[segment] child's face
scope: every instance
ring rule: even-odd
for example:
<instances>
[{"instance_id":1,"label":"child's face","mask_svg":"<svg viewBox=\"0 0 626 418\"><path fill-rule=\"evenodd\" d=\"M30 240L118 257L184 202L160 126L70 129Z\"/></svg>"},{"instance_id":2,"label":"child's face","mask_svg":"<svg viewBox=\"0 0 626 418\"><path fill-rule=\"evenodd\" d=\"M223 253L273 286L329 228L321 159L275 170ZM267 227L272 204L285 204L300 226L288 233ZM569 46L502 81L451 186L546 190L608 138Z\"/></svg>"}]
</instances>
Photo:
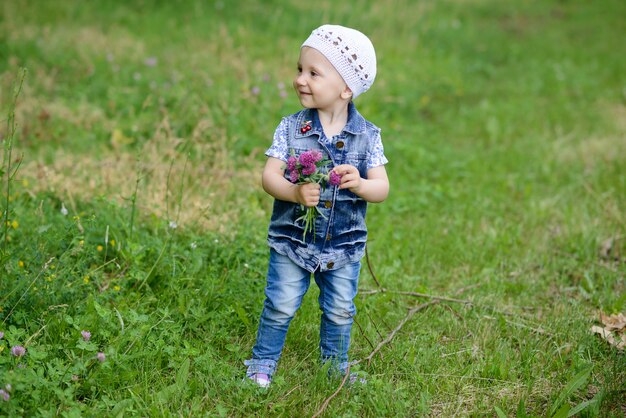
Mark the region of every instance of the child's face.
<instances>
[{"instance_id":1,"label":"child's face","mask_svg":"<svg viewBox=\"0 0 626 418\"><path fill-rule=\"evenodd\" d=\"M293 84L302 105L307 108L315 108L323 110L329 110L349 100L352 94L341 76L324 55L315 49L308 47L303 47L300 53L300 57L298 63L298 72Z\"/></svg>"}]
</instances>

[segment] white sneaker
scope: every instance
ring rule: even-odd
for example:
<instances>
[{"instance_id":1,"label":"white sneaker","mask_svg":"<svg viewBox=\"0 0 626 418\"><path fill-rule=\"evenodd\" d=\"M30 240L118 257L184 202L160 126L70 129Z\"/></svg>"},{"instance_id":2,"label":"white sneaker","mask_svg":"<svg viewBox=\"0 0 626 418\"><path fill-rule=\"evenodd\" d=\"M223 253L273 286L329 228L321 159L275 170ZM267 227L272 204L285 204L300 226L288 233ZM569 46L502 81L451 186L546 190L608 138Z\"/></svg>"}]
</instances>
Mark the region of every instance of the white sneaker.
<instances>
[{"instance_id":1,"label":"white sneaker","mask_svg":"<svg viewBox=\"0 0 626 418\"><path fill-rule=\"evenodd\" d=\"M252 375L247 378L251 380L260 387L263 388L267 388L269 387L271 382L271 378L267 374L263 373L256 373Z\"/></svg>"},{"instance_id":2,"label":"white sneaker","mask_svg":"<svg viewBox=\"0 0 626 418\"><path fill-rule=\"evenodd\" d=\"M367 381L364 377L360 377L358 373L354 372L350 373L349 380L349 384L350 386L354 385L358 383L362 385L366 385Z\"/></svg>"}]
</instances>

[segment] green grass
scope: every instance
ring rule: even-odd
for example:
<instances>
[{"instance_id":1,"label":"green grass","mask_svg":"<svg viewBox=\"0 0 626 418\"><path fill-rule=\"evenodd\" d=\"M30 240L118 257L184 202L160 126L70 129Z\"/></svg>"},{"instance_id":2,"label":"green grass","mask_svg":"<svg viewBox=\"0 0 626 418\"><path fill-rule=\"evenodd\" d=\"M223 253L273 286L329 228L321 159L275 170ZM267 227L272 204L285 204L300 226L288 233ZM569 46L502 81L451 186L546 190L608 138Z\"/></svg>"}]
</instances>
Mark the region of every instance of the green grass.
<instances>
[{"instance_id":1,"label":"green grass","mask_svg":"<svg viewBox=\"0 0 626 418\"><path fill-rule=\"evenodd\" d=\"M382 128L392 190L387 202L368 207L369 251L376 278L390 291L418 292L473 301L471 305L443 301L418 312L370 362L355 367L368 378L368 385L342 389L330 402L324 416L548 416L583 408L580 416L623 416L626 361L623 353L590 332L600 313L626 312L626 93L626 57L621 52L626 30L624 1L535 1L347 2L191 2L131 1L56 2L17 0L0 5L0 113L4 119L15 109L17 128L11 146L13 169L20 165L5 203L11 128L3 118L3 212L11 224L1 234L0 283L0 387L11 384L10 401L0 401L0 415L17 416L203 416L313 416L341 384L327 379L318 362L318 311L314 286L293 322L273 386L264 392L242 384L243 360L249 358L262 305L267 255L265 237L272 201L259 187L264 152L281 117L300 108L290 86L300 44L314 27L329 21L356 27L369 34L378 51L379 73L372 90L358 99L359 111ZM352 359L365 359L422 298L393 293L363 294L357 297L358 324L353 331ZM29 70L15 108L12 101L22 66ZM363 268L360 288L376 289L371 273ZM19 360L8 353L14 345L26 346L27 355ZM80 330L90 330L92 339L82 342ZM608 258L601 250L613 239ZM96 361L97 351L106 354L106 362Z\"/></svg>"}]
</instances>

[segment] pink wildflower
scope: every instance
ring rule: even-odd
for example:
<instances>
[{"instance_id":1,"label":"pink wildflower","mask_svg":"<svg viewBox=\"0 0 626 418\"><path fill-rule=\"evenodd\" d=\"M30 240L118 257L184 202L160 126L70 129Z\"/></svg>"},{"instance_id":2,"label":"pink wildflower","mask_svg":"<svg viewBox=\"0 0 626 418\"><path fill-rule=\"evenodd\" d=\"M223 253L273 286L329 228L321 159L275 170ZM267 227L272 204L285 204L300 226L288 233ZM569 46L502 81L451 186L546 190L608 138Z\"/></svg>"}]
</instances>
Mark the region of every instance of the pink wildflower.
<instances>
[{"instance_id":1,"label":"pink wildflower","mask_svg":"<svg viewBox=\"0 0 626 418\"><path fill-rule=\"evenodd\" d=\"M323 190L330 182L330 175L319 169L332 163L331 159L324 158L323 152L318 149L311 149L300 154L296 159L294 155L294 150L291 151L292 156L287 160L288 177L292 183L303 184L307 182L313 182L319 184ZM301 205L304 214L297 218L295 222L302 222L304 227L303 236L304 240L307 233L313 232L313 240L315 240L315 218L322 212L316 207L305 207ZM304 133L311 129L310 124L306 121L306 125L300 129ZM333 176L333 180L338 182L336 176Z\"/></svg>"},{"instance_id":2,"label":"pink wildflower","mask_svg":"<svg viewBox=\"0 0 626 418\"><path fill-rule=\"evenodd\" d=\"M342 182L341 181L342 176L338 174L334 171L330 171L329 176L329 183L334 186L338 185Z\"/></svg>"},{"instance_id":3,"label":"pink wildflower","mask_svg":"<svg viewBox=\"0 0 626 418\"><path fill-rule=\"evenodd\" d=\"M297 158L294 156L290 156L287 161L287 169L288 171L292 171L296 170Z\"/></svg>"},{"instance_id":4,"label":"pink wildflower","mask_svg":"<svg viewBox=\"0 0 626 418\"><path fill-rule=\"evenodd\" d=\"M89 331L83 330L81 332L82 338L83 336L84 341L89 341L91 337L91 333Z\"/></svg>"},{"instance_id":5,"label":"pink wildflower","mask_svg":"<svg viewBox=\"0 0 626 418\"><path fill-rule=\"evenodd\" d=\"M21 346L18 345L11 348L11 354L16 357L21 357L25 355L26 351L26 349L22 346Z\"/></svg>"},{"instance_id":6,"label":"pink wildflower","mask_svg":"<svg viewBox=\"0 0 626 418\"><path fill-rule=\"evenodd\" d=\"M146 57L148 58L144 59L144 64L147 66L151 67L155 67L158 63L158 59L155 57Z\"/></svg>"},{"instance_id":7,"label":"pink wildflower","mask_svg":"<svg viewBox=\"0 0 626 418\"><path fill-rule=\"evenodd\" d=\"M304 152L300 155L299 160L300 164L305 167L308 167L315 164L316 160L313 154L313 150L308 151Z\"/></svg>"},{"instance_id":8,"label":"pink wildflower","mask_svg":"<svg viewBox=\"0 0 626 418\"><path fill-rule=\"evenodd\" d=\"M321 151L313 149L308 152L311 154L311 157L315 163L319 162L320 161L323 159L323 155L321 152Z\"/></svg>"},{"instance_id":9,"label":"pink wildflower","mask_svg":"<svg viewBox=\"0 0 626 418\"><path fill-rule=\"evenodd\" d=\"M302 168L302 174L305 175L311 175L315 173L317 169L317 168L314 163L309 165L307 165Z\"/></svg>"},{"instance_id":10,"label":"pink wildflower","mask_svg":"<svg viewBox=\"0 0 626 418\"><path fill-rule=\"evenodd\" d=\"M4 390L2 389L0 389L0 397L5 401L9 401L10 397L10 394Z\"/></svg>"},{"instance_id":11,"label":"pink wildflower","mask_svg":"<svg viewBox=\"0 0 626 418\"><path fill-rule=\"evenodd\" d=\"M4 335L4 332L0 331L0 339L3 339Z\"/></svg>"},{"instance_id":12,"label":"pink wildflower","mask_svg":"<svg viewBox=\"0 0 626 418\"><path fill-rule=\"evenodd\" d=\"M101 362L104 362L106 359L106 357L104 353L102 352L98 352L96 356L97 360Z\"/></svg>"}]
</instances>

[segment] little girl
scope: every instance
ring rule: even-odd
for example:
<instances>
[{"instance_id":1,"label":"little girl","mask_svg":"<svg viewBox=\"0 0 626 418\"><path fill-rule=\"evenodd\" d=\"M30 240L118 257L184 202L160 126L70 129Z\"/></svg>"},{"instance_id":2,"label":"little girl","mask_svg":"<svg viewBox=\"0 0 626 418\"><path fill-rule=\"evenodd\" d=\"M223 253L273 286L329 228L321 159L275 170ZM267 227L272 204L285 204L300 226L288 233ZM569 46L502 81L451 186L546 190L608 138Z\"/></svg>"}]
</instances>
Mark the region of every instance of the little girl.
<instances>
[{"instance_id":1,"label":"little girl","mask_svg":"<svg viewBox=\"0 0 626 418\"><path fill-rule=\"evenodd\" d=\"M359 31L337 25L323 25L312 32L302 45L293 86L304 109L282 119L275 132L272 145L266 152L267 159L262 178L263 189L275 198L268 236L270 255L264 304L251 361L247 359L247 377L263 388L269 386L282 350L289 325L308 289L312 274L320 291L318 300L321 311L320 340L322 362L332 361L332 367L344 374L347 370L351 328L356 310L353 300L356 296L360 269L360 261L364 254L367 236L365 217L368 202L380 202L386 199L389 189L380 130L360 115L352 101L371 87L376 75L376 55L371 41ZM285 174L285 165L291 155L297 156L309 150L315 150L331 161L335 178L340 177L339 185L321 188L317 183L293 184ZM315 207L320 213L311 232L299 219L302 207Z\"/></svg>"}]
</instances>

